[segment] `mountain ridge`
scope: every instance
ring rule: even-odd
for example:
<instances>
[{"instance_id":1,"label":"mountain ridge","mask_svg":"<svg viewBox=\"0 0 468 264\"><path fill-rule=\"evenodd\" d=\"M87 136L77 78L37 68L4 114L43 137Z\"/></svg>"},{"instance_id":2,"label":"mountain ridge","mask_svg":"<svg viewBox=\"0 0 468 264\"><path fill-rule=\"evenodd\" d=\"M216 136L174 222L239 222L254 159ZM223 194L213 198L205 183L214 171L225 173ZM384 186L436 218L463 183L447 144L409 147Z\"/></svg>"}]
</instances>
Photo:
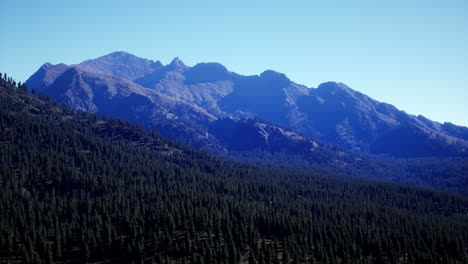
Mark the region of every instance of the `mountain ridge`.
<instances>
[{"instance_id":1,"label":"mountain ridge","mask_svg":"<svg viewBox=\"0 0 468 264\"><path fill-rule=\"evenodd\" d=\"M218 126L211 125L209 129L207 124L214 121L218 118L195 104L189 104L174 97L169 97L154 90L143 87L138 84L114 75L103 75L99 73L90 72L74 65L65 70L63 65L56 65L60 68L56 70L49 64L37 71L40 76L45 76L42 69L48 69L54 72L64 71L49 85L39 78L32 78L28 81L32 87L46 87L41 91L47 93L53 98L74 108L100 113L101 115L116 116L142 124L147 127L156 128L163 134L189 143L196 147L204 147L219 152L226 152L225 148L212 135L208 134L208 130ZM286 134L275 134L278 138L275 142L284 142ZM176 61L168 67L179 67L184 65ZM259 142L253 147L267 146L266 142ZM312 144L310 139L302 139L306 145ZM253 133L262 133L261 129L256 129ZM300 138L293 133L295 142ZM32 83L38 79L40 83ZM272 131L277 130L270 125Z\"/></svg>"},{"instance_id":2,"label":"mountain ridge","mask_svg":"<svg viewBox=\"0 0 468 264\"><path fill-rule=\"evenodd\" d=\"M258 75L244 76L230 71L220 63L199 63L192 67L188 66L176 56L169 64L163 66L162 62L139 58L126 52L116 52L72 66L85 75L91 74L99 75L95 78L105 79L112 75L121 79L122 87L136 85L203 110L214 118L200 122L190 121L191 125L203 127L201 134L209 132L206 125L215 120L226 118L238 118L245 119L258 118L270 121L307 137L339 145L349 150L370 153L379 153L400 156L466 155L468 151L468 128L454 125L442 124L420 117L408 114L387 103L382 103L354 90L342 83L328 82L321 84L316 88L310 88L293 82L284 74L271 70L267 70ZM26 81L28 85L44 91L49 89L51 80L61 74L60 71L67 67L61 64L55 65L48 64L43 66ZM418 143L409 148L399 142L399 137L404 136L417 138ZM101 109L84 106L79 108L99 113ZM60 97L52 96L61 101ZM202 117L194 119L200 121ZM198 143L197 147L204 146Z\"/></svg>"}]
</instances>

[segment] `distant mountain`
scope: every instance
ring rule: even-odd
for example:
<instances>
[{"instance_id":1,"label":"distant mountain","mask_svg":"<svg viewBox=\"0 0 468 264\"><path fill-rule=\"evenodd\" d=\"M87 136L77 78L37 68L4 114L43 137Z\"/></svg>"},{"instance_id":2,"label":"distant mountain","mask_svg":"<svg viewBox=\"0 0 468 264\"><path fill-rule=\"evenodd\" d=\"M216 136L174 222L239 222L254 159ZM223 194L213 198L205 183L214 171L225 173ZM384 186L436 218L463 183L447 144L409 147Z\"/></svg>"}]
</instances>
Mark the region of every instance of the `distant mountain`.
<instances>
[{"instance_id":1,"label":"distant mountain","mask_svg":"<svg viewBox=\"0 0 468 264\"><path fill-rule=\"evenodd\" d=\"M81 109L109 116L114 116L140 123L146 127L158 129L162 134L180 140L191 145L220 153L226 153L234 144L236 150L245 150L261 148L270 149L286 149L279 144L286 146L293 145L298 149L305 150L313 148L317 143L296 133L259 120L248 121L237 118L232 120L227 124L205 109L192 102L183 100L174 96L167 96L154 89L146 88L127 79L114 75L104 74L103 71L111 71L108 66L110 61L117 63L128 61L138 64L137 68L150 71L153 63L145 60L139 60L131 55L119 52L101 60L91 60L84 62L85 67L81 65L68 66L63 64L55 65L45 64L26 82L40 92L45 92L54 99L77 109ZM186 66L175 60L171 64L162 68L155 73L167 72L171 76L176 76L178 70L182 71ZM230 136L222 134L224 124L234 131L248 131L248 136L252 137L249 144L237 144L245 140L243 133L235 133ZM89 65L103 65L104 70L90 71ZM129 76L129 70L115 70L114 73L119 73L123 76ZM254 138L263 138L263 141L252 140ZM136 72L132 72L132 76L137 76ZM170 77L164 76L165 80ZM155 77L149 75L150 79Z\"/></svg>"},{"instance_id":2,"label":"distant mountain","mask_svg":"<svg viewBox=\"0 0 468 264\"><path fill-rule=\"evenodd\" d=\"M316 135L322 139L339 144L353 150L375 153L386 153L398 156L448 156L467 152L467 138L461 133L468 128L446 124L442 125L424 118L410 115L389 104L379 102L359 92L353 90L342 83L329 82L320 85L317 89L311 89L309 96L301 98L298 104L301 113L305 114L306 118L300 123L304 132L310 135ZM445 128L449 126L455 127L453 131Z\"/></svg>"},{"instance_id":3,"label":"distant mountain","mask_svg":"<svg viewBox=\"0 0 468 264\"><path fill-rule=\"evenodd\" d=\"M441 124L422 117L408 114L389 104L379 102L340 83L330 82L321 84L318 88L310 88L293 82L284 74L269 70L254 76L243 76L229 71L220 63L202 63L189 67L176 57L169 65L140 58L124 52L116 52L105 56L78 64L69 66L62 64L55 65L45 64L25 82L30 86L47 93L57 100L79 108L107 115L113 115L161 129L164 134L202 148L229 151L243 146L247 149L263 148L272 149L280 148L269 144L282 142L287 146L302 144L311 144L311 138L328 143L339 145L349 150L371 153L383 153L401 157L445 156L468 155L468 128L447 123ZM259 129L258 120L265 120L264 125L272 127L268 130ZM277 131L268 136L268 142L261 134L265 131ZM244 131L256 131L255 137L251 134ZM276 133L280 129L288 133Z\"/></svg>"}]
</instances>

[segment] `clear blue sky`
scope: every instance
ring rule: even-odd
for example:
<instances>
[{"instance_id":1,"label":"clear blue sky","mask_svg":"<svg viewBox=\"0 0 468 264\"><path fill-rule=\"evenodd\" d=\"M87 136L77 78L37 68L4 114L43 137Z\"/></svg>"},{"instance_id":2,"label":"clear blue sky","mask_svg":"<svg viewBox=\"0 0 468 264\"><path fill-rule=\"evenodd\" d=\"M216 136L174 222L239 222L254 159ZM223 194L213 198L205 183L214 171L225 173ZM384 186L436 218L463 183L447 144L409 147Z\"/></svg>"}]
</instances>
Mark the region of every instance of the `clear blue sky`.
<instances>
[{"instance_id":1,"label":"clear blue sky","mask_svg":"<svg viewBox=\"0 0 468 264\"><path fill-rule=\"evenodd\" d=\"M45 62L73 64L115 51L126 51L139 56L168 63L176 55L190 66L198 62L216 61L241 74L258 74L268 68L285 73L294 81L312 87L326 81L339 81L378 100L390 103L411 114L420 114L440 122L446 121L468 126L468 0L452 0L312 1L253 1L225 1L221 0L205 1L123 1L91 0L71 1L1 0L0 33L0 72L6 72L23 82Z\"/></svg>"}]
</instances>

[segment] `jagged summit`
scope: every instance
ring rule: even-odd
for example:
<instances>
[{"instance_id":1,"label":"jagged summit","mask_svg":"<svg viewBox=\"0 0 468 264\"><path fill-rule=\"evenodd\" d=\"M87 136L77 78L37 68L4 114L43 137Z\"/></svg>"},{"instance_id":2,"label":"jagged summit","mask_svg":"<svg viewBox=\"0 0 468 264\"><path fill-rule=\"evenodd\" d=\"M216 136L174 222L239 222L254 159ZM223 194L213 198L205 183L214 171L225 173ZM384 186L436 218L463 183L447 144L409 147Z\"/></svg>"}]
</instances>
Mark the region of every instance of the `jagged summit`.
<instances>
[{"instance_id":1,"label":"jagged summit","mask_svg":"<svg viewBox=\"0 0 468 264\"><path fill-rule=\"evenodd\" d=\"M169 67L172 69L179 70L187 70L189 68L183 61L178 58L180 57L175 57L168 66Z\"/></svg>"},{"instance_id":2,"label":"jagged summit","mask_svg":"<svg viewBox=\"0 0 468 264\"><path fill-rule=\"evenodd\" d=\"M53 66L53 64L49 62L47 62L43 64L40 68L41 69L47 69Z\"/></svg>"},{"instance_id":3,"label":"jagged summit","mask_svg":"<svg viewBox=\"0 0 468 264\"><path fill-rule=\"evenodd\" d=\"M61 63L55 64L55 65L49 62L47 62L43 64L40 68L40 69L44 69L46 70L56 67L67 67L69 66L63 63Z\"/></svg>"},{"instance_id":4,"label":"jagged summit","mask_svg":"<svg viewBox=\"0 0 468 264\"><path fill-rule=\"evenodd\" d=\"M173 57L175 58L171 61L170 65L185 65L183 61L178 58L180 57Z\"/></svg>"}]
</instances>

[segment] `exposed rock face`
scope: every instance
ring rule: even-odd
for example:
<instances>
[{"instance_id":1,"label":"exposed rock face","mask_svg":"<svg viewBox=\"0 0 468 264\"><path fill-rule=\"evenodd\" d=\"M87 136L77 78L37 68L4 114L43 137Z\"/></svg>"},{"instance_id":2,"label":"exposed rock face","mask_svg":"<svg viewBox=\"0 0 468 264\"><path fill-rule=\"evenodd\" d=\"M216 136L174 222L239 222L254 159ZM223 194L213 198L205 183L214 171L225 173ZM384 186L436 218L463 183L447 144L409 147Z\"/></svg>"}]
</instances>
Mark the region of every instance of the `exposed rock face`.
<instances>
[{"instance_id":1,"label":"exposed rock face","mask_svg":"<svg viewBox=\"0 0 468 264\"><path fill-rule=\"evenodd\" d=\"M209 132L217 137L229 149L243 151L253 149L265 149L273 152L278 151L289 151L297 153L301 153L311 151L319 146L318 143L299 134L258 120L251 119L223 118L211 123L209 127Z\"/></svg>"},{"instance_id":2,"label":"exposed rock face","mask_svg":"<svg viewBox=\"0 0 468 264\"><path fill-rule=\"evenodd\" d=\"M154 88L146 88L130 80L114 75L105 74L100 71L90 71L91 67L82 67L78 65L68 66L64 64L55 65L45 64L26 82L41 91L45 92L58 101L69 105L76 109L81 109L98 113L102 115L115 116L140 123L149 128L156 128L164 135L181 140L196 147L225 152L232 146L246 139L239 134L228 141L224 141L222 135L212 132L221 127L217 117L198 105L197 103L210 102L227 94L232 90L214 91L218 86L210 84L201 87L198 91L181 96L167 96L159 92ZM189 68L176 58L170 65L162 67L158 74L162 72L167 73L163 78L166 83L163 87L176 91L178 80L184 77L183 73ZM243 130L247 123L255 130L257 125L272 131L282 129L258 121L254 123L238 119L231 124L235 131ZM251 141L253 143L244 148L234 148L238 150L259 149L263 148L272 149L269 142ZM289 138L285 132L266 135L273 140L287 142ZM286 132L296 136L290 139L299 144L304 143L308 146L310 140L298 136L292 132ZM93 61L93 66L103 64L98 61ZM128 76L128 71L124 71L122 76ZM155 76L150 73L147 77L151 78ZM107 63L104 70L109 71ZM180 99L184 99L192 103L188 103ZM179 86L185 88L183 83ZM87 66L91 61L86 61ZM186 97L191 96L191 101Z\"/></svg>"},{"instance_id":3,"label":"exposed rock face","mask_svg":"<svg viewBox=\"0 0 468 264\"><path fill-rule=\"evenodd\" d=\"M65 71L70 67L68 65L62 64L53 65L49 63L46 63L40 67L37 72L30 77L27 81L27 84L31 87L39 91L44 91L51 86L54 81Z\"/></svg>"},{"instance_id":4,"label":"exposed rock face","mask_svg":"<svg viewBox=\"0 0 468 264\"><path fill-rule=\"evenodd\" d=\"M379 102L340 83L330 82L324 83L315 89L294 83L284 74L269 70L255 76L243 76L229 71L220 63L202 63L189 67L176 57L169 65L163 65L159 62L140 58L124 52L116 52L72 66L44 64L27 82L28 86L47 93L57 100L79 108L103 114L112 115L140 122L146 126L160 129L162 133L198 147L221 149L225 150L262 148L272 150L288 149L295 151L309 149L313 138L342 146L350 150L378 153L386 153L398 156L428 156L467 155L468 128L446 123L441 124L422 117L409 115L389 104Z\"/></svg>"},{"instance_id":5,"label":"exposed rock face","mask_svg":"<svg viewBox=\"0 0 468 264\"><path fill-rule=\"evenodd\" d=\"M115 52L108 55L95 59L87 60L75 66L84 71L93 72L101 74L111 75L132 81L152 73L163 66L160 61L154 61L140 58L125 52Z\"/></svg>"}]
</instances>

